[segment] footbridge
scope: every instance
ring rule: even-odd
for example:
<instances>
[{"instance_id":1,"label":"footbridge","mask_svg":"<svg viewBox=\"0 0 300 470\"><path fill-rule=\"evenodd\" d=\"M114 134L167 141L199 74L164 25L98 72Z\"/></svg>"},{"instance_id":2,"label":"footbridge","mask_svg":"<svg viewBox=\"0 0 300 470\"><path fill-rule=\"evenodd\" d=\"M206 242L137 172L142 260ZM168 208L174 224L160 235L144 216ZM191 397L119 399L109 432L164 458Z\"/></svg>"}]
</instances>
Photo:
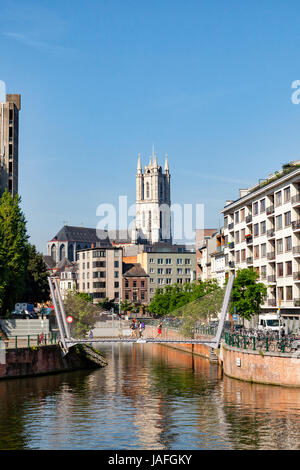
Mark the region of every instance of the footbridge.
<instances>
[{"instance_id":1,"label":"footbridge","mask_svg":"<svg viewBox=\"0 0 300 470\"><path fill-rule=\"evenodd\" d=\"M66 316L62 299L56 278L52 278L48 277L49 286L54 307L57 323L59 329L60 341L61 347L66 355L68 352L69 348L77 344L92 343L137 343L166 344L170 343L177 344L204 344L216 350L219 346L227 312L233 285L234 277L232 274L229 278L226 288L224 297L217 331L215 337L209 339L187 338L184 337L177 339L157 337L141 337L143 338L131 337L125 338L119 337L111 338L75 339L71 337L69 325L66 320Z\"/></svg>"}]
</instances>

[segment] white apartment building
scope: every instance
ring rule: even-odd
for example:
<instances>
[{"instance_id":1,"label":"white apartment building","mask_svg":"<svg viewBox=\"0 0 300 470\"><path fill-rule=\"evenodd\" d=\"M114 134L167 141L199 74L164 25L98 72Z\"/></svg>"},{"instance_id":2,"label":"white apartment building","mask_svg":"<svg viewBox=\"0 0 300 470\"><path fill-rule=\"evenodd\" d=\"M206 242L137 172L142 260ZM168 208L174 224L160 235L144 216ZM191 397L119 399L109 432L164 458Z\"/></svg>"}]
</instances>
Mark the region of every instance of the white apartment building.
<instances>
[{"instance_id":1,"label":"white apartment building","mask_svg":"<svg viewBox=\"0 0 300 470\"><path fill-rule=\"evenodd\" d=\"M262 308L263 313L275 313L279 310L287 331L297 331L299 327L300 307L300 160L283 166L283 170L262 181L255 187L245 190L240 190L240 197L235 201L228 201L223 211L224 216L225 254L226 269L231 273L244 268L252 268L260 275L260 280L266 284L268 292L266 301Z\"/></svg>"}]
</instances>

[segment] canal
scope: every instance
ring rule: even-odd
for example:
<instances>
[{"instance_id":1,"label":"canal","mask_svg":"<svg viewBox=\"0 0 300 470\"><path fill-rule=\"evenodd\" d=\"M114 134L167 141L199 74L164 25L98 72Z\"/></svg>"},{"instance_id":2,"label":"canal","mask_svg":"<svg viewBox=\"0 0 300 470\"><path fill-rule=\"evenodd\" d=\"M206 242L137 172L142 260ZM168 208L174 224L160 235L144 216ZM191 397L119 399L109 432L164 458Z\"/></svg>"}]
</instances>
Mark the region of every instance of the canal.
<instances>
[{"instance_id":1,"label":"canal","mask_svg":"<svg viewBox=\"0 0 300 470\"><path fill-rule=\"evenodd\" d=\"M205 359L160 345L142 344L123 344L107 345L99 344L95 346L102 351L110 363L106 368L91 371L81 371L31 378L0 381L0 449L175 449L300 449L300 390L244 383L221 376L219 365L211 364Z\"/></svg>"}]
</instances>

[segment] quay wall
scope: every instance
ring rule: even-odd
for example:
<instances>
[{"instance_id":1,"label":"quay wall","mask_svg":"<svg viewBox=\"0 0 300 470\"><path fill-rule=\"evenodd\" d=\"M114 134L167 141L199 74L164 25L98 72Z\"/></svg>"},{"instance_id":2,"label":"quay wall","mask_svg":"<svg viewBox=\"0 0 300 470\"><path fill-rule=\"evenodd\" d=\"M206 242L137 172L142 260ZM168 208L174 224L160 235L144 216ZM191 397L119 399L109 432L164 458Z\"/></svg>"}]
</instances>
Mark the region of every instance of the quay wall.
<instances>
[{"instance_id":1,"label":"quay wall","mask_svg":"<svg viewBox=\"0 0 300 470\"><path fill-rule=\"evenodd\" d=\"M278 385L292 387L300 387L300 353L279 353L252 351L244 350L223 344L221 345L221 355L223 363L223 371L226 376L244 381L272 385Z\"/></svg>"},{"instance_id":2,"label":"quay wall","mask_svg":"<svg viewBox=\"0 0 300 470\"><path fill-rule=\"evenodd\" d=\"M0 379L23 377L39 375L90 368L99 367L106 365L106 361L99 354L97 359L97 354L93 349L86 345L74 346L70 348L68 354L64 356L59 344L39 347L14 349L5 349L0 351Z\"/></svg>"}]
</instances>

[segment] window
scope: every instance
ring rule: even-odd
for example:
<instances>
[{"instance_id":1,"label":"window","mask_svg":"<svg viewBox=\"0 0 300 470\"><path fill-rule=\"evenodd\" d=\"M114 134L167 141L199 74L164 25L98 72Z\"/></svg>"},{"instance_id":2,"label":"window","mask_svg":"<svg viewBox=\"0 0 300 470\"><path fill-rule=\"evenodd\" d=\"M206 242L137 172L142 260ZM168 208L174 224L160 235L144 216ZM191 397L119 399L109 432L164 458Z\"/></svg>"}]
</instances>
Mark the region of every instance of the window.
<instances>
[{"instance_id":1,"label":"window","mask_svg":"<svg viewBox=\"0 0 300 470\"><path fill-rule=\"evenodd\" d=\"M239 212L237 212L239 211L235 212L235 223L239 223Z\"/></svg>"},{"instance_id":2,"label":"window","mask_svg":"<svg viewBox=\"0 0 300 470\"><path fill-rule=\"evenodd\" d=\"M244 262L246 258L246 251L247 250L243 249L241 251L241 262Z\"/></svg>"},{"instance_id":3,"label":"window","mask_svg":"<svg viewBox=\"0 0 300 470\"><path fill-rule=\"evenodd\" d=\"M178 284L182 284L183 282L182 278L177 278L177 282Z\"/></svg>"},{"instance_id":4,"label":"window","mask_svg":"<svg viewBox=\"0 0 300 470\"><path fill-rule=\"evenodd\" d=\"M184 263L181 261L184 261L180 258L178 258L177 261L177 265L180 265Z\"/></svg>"},{"instance_id":5,"label":"window","mask_svg":"<svg viewBox=\"0 0 300 470\"><path fill-rule=\"evenodd\" d=\"M276 217L276 228L277 230L282 229L282 215L280 215Z\"/></svg>"},{"instance_id":6,"label":"window","mask_svg":"<svg viewBox=\"0 0 300 470\"><path fill-rule=\"evenodd\" d=\"M126 278L125 283L125 288L128 288L129 286L129 282Z\"/></svg>"},{"instance_id":7,"label":"window","mask_svg":"<svg viewBox=\"0 0 300 470\"><path fill-rule=\"evenodd\" d=\"M119 286L119 282L115 282L114 285L115 288L118 288Z\"/></svg>"},{"instance_id":8,"label":"window","mask_svg":"<svg viewBox=\"0 0 300 470\"><path fill-rule=\"evenodd\" d=\"M188 275L190 275L190 268L186 268L185 270L185 274Z\"/></svg>"},{"instance_id":9,"label":"window","mask_svg":"<svg viewBox=\"0 0 300 470\"><path fill-rule=\"evenodd\" d=\"M167 257L165 261L167 262L165 263L171 265L172 263L172 259L168 258Z\"/></svg>"},{"instance_id":10,"label":"window","mask_svg":"<svg viewBox=\"0 0 300 470\"><path fill-rule=\"evenodd\" d=\"M276 207L280 206L282 203L282 194L280 190L279 192L275 193L275 203Z\"/></svg>"},{"instance_id":11,"label":"window","mask_svg":"<svg viewBox=\"0 0 300 470\"><path fill-rule=\"evenodd\" d=\"M266 245L265 243L261 245L261 255L262 259L264 257L266 257Z\"/></svg>"},{"instance_id":12,"label":"window","mask_svg":"<svg viewBox=\"0 0 300 470\"><path fill-rule=\"evenodd\" d=\"M161 285L164 283L164 279L162 278L158 278L158 284Z\"/></svg>"},{"instance_id":13,"label":"window","mask_svg":"<svg viewBox=\"0 0 300 470\"><path fill-rule=\"evenodd\" d=\"M287 261L286 264L286 276L292 276L293 272L292 271L292 261Z\"/></svg>"},{"instance_id":14,"label":"window","mask_svg":"<svg viewBox=\"0 0 300 470\"><path fill-rule=\"evenodd\" d=\"M105 251L93 251L93 258L105 257Z\"/></svg>"},{"instance_id":15,"label":"window","mask_svg":"<svg viewBox=\"0 0 300 470\"><path fill-rule=\"evenodd\" d=\"M144 288L145 286L145 281L141 281L141 287Z\"/></svg>"},{"instance_id":16,"label":"window","mask_svg":"<svg viewBox=\"0 0 300 470\"><path fill-rule=\"evenodd\" d=\"M241 232L241 242L244 242L245 240L245 229L242 229Z\"/></svg>"},{"instance_id":17,"label":"window","mask_svg":"<svg viewBox=\"0 0 300 470\"><path fill-rule=\"evenodd\" d=\"M283 263L278 263L277 266L277 276L279 277L283 277Z\"/></svg>"},{"instance_id":18,"label":"window","mask_svg":"<svg viewBox=\"0 0 300 470\"><path fill-rule=\"evenodd\" d=\"M150 278L150 283L154 283L154 278Z\"/></svg>"},{"instance_id":19,"label":"window","mask_svg":"<svg viewBox=\"0 0 300 470\"><path fill-rule=\"evenodd\" d=\"M183 272L182 268L177 268L177 274L182 274Z\"/></svg>"},{"instance_id":20,"label":"window","mask_svg":"<svg viewBox=\"0 0 300 470\"><path fill-rule=\"evenodd\" d=\"M255 202L253 205L253 215L257 215L258 213L258 202Z\"/></svg>"},{"instance_id":21,"label":"window","mask_svg":"<svg viewBox=\"0 0 300 470\"><path fill-rule=\"evenodd\" d=\"M266 278L267 266L261 266L261 278L264 279Z\"/></svg>"},{"instance_id":22,"label":"window","mask_svg":"<svg viewBox=\"0 0 300 470\"><path fill-rule=\"evenodd\" d=\"M157 264L163 264L163 260L164 261L162 258L158 258L157 262L159 263Z\"/></svg>"},{"instance_id":23,"label":"window","mask_svg":"<svg viewBox=\"0 0 300 470\"><path fill-rule=\"evenodd\" d=\"M119 250L114 250L114 257L118 257L119 255Z\"/></svg>"},{"instance_id":24,"label":"window","mask_svg":"<svg viewBox=\"0 0 300 470\"><path fill-rule=\"evenodd\" d=\"M285 227L287 227L291 225L291 211L287 212L284 215Z\"/></svg>"},{"instance_id":25,"label":"window","mask_svg":"<svg viewBox=\"0 0 300 470\"><path fill-rule=\"evenodd\" d=\"M114 273L114 278L118 278L119 277L119 273L120 272L116 271Z\"/></svg>"},{"instance_id":26,"label":"window","mask_svg":"<svg viewBox=\"0 0 300 470\"><path fill-rule=\"evenodd\" d=\"M265 199L262 199L260 202L260 213L261 213L265 212L265 207L266 209L265 203Z\"/></svg>"},{"instance_id":27,"label":"window","mask_svg":"<svg viewBox=\"0 0 300 470\"><path fill-rule=\"evenodd\" d=\"M283 287L279 287L277 288L278 294L278 300L283 300L284 296L284 292Z\"/></svg>"},{"instance_id":28,"label":"window","mask_svg":"<svg viewBox=\"0 0 300 470\"><path fill-rule=\"evenodd\" d=\"M277 254L283 253L283 241L282 239L278 239L276 242L277 250Z\"/></svg>"},{"instance_id":29,"label":"window","mask_svg":"<svg viewBox=\"0 0 300 470\"><path fill-rule=\"evenodd\" d=\"M106 262L104 261L94 261L93 264L93 268L106 267Z\"/></svg>"},{"instance_id":30,"label":"window","mask_svg":"<svg viewBox=\"0 0 300 470\"><path fill-rule=\"evenodd\" d=\"M166 274L168 275L172 274L172 269L170 268L166 268Z\"/></svg>"},{"instance_id":31,"label":"window","mask_svg":"<svg viewBox=\"0 0 300 470\"><path fill-rule=\"evenodd\" d=\"M292 238L293 237L289 236L285 238L285 251L291 251L292 249Z\"/></svg>"},{"instance_id":32,"label":"window","mask_svg":"<svg viewBox=\"0 0 300 470\"><path fill-rule=\"evenodd\" d=\"M154 273L154 268L150 268L150 273Z\"/></svg>"},{"instance_id":33,"label":"window","mask_svg":"<svg viewBox=\"0 0 300 470\"><path fill-rule=\"evenodd\" d=\"M189 259L185 259L185 265L190 265L191 264L191 260L188 258Z\"/></svg>"},{"instance_id":34,"label":"window","mask_svg":"<svg viewBox=\"0 0 300 470\"><path fill-rule=\"evenodd\" d=\"M257 223L258 224L254 224L254 237L257 237L259 234L259 224Z\"/></svg>"},{"instance_id":35,"label":"window","mask_svg":"<svg viewBox=\"0 0 300 470\"><path fill-rule=\"evenodd\" d=\"M150 196L150 186L148 181L146 184L146 198L148 198L149 200Z\"/></svg>"},{"instance_id":36,"label":"window","mask_svg":"<svg viewBox=\"0 0 300 470\"><path fill-rule=\"evenodd\" d=\"M242 210L241 208L240 214L240 218L242 223L245 219L245 208L244 208Z\"/></svg>"},{"instance_id":37,"label":"window","mask_svg":"<svg viewBox=\"0 0 300 470\"><path fill-rule=\"evenodd\" d=\"M255 245L257 246L254 246L254 257L255 259L259 258L259 245Z\"/></svg>"},{"instance_id":38,"label":"window","mask_svg":"<svg viewBox=\"0 0 300 470\"><path fill-rule=\"evenodd\" d=\"M293 298L293 290L292 286L286 286L286 300L292 300Z\"/></svg>"},{"instance_id":39,"label":"window","mask_svg":"<svg viewBox=\"0 0 300 470\"><path fill-rule=\"evenodd\" d=\"M235 259L236 263L239 263L240 261L240 251L236 251L235 254Z\"/></svg>"},{"instance_id":40,"label":"window","mask_svg":"<svg viewBox=\"0 0 300 470\"><path fill-rule=\"evenodd\" d=\"M137 281L133 281L133 287L136 288L137 286Z\"/></svg>"},{"instance_id":41,"label":"window","mask_svg":"<svg viewBox=\"0 0 300 470\"><path fill-rule=\"evenodd\" d=\"M141 300L145 300L145 293L143 290L141 293Z\"/></svg>"},{"instance_id":42,"label":"window","mask_svg":"<svg viewBox=\"0 0 300 470\"><path fill-rule=\"evenodd\" d=\"M262 221L260 225L260 231L261 235L265 234L266 232L266 221Z\"/></svg>"},{"instance_id":43,"label":"window","mask_svg":"<svg viewBox=\"0 0 300 470\"><path fill-rule=\"evenodd\" d=\"M156 263L155 262L153 258L150 258L149 262L152 264Z\"/></svg>"},{"instance_id":44,"label":"window","mask_svg":"<svg viewBox=\"0 0 300 470\"><path fill-rule=\"evenodd\" d=\"M167 278L166 280L166 284L168 285L172 284L172 279L171 278Z\"/></svg>"},{"instance_id":45,"label":"window","mask_svg":"<svg viewBox=\"0 0 300 470\"><path fill-rule=\"evenodd\" d=\"M239 241L239 231L236 231L235 234L235 243L239 243L240 239Z\"/></svg>"},{"instance_id":46,"label":"window","mask_svg":"<svg viewBox=\"0 0 300 470\"><path fill-rule=\"evenodd\" d=\"M117 268L119 267L119 261L114 261L114 267Z\"/></svg>"},{"instance_id":47,"label":"window","mask_svg":"<svg viewBox=\"0 0 300 470\"><path fill-rule=\"evenodd\" d=\"M157 274L163 274L163 268L158 268L157 272L159 273Z\"/></svg>"},{"instance_id":48,"label":"window","mask_svg":"<svg viewBox=\"0 0 300 470\"><path fill-rule=\"evenodd\" d=\"M285 203L290 201L291 198L290 187L288 187L284 189L284 201Z\"/></svg>"}]
</instances>

